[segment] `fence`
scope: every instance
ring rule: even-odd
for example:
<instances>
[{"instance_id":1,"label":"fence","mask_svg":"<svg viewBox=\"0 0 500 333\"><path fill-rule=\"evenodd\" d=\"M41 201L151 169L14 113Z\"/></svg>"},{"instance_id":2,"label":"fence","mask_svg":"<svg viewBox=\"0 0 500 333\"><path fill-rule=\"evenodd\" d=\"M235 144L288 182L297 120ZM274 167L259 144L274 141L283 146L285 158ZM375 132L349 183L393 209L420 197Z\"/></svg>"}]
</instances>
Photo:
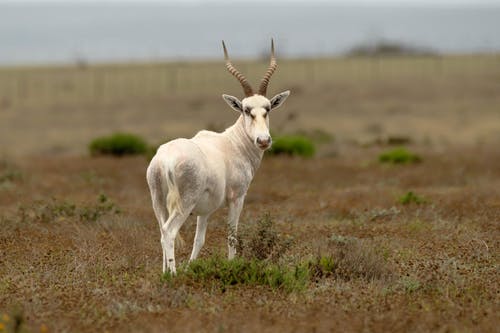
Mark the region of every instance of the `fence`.
<instances>
[{"instance_id":1,"label":"fence","mask_svg":"<svg viewBox=\"0 0 500 333\"><path fill-rule=\"evenodd\" d=\"M239 94L239 89L234 80L226 71L222 62L174 63L116 65L76 66L36 68L8 68L0 69L0 109L30 108L92 104L114 103L130 99L147 99L190 94L202 95L226 92ZM500 67L500 55L484 55L478 56L436 57L350 58L306 60L283 60L279 62L279 69L273 78L273 85L281 87L309 87L338 81L367 80L396 80L405 75L416 79L451 75L459 78L464 75L497 75ZM268 65L264 62L237 62L237 67L253 82L257 83Z\"/></svg>"}]
</instances>

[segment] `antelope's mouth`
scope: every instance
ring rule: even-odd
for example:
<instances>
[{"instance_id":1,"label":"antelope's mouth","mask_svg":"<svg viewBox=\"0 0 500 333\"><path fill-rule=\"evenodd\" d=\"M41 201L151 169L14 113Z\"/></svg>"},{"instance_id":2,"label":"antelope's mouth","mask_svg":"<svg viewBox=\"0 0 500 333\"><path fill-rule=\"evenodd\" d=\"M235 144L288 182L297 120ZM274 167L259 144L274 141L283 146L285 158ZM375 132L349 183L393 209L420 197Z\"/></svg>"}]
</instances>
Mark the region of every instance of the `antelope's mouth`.
<instances>
[{"instance_id":1,"label":"antelope's mouth","mask_svg":"<svg viewBox=\"0 0 500 333\"><path fill-rule=\"evenodd\" d=\"M270 148L271 147L271 143L268 143L264 144L257 144L258 147L262 150L266 150Z\"/></svg>"}]
</instances>

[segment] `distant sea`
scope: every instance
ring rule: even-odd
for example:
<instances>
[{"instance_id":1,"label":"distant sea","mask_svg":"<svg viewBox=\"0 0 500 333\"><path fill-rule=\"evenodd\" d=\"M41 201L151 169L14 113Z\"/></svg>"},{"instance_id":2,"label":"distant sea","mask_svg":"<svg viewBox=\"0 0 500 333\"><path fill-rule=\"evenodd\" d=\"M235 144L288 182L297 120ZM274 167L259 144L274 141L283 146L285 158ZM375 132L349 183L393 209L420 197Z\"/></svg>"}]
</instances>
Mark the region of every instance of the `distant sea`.
<instances>
[{"instance_id":1,"label":"distant sea","mask_svg":"<svg viewBox=\"0 0 500 333\"><path fill-rule=\"evenodd\" d=\"M281 57L308 57L340 55L357 45L375 43L382 40L431 49L440 53L459 53L500 52L500 7L447 7L367 6L315 4L254 4L164 5L157 3L114 3L69 4L61 3L39 4L31 3L17 4L13 2L0 4L0 65L73 63L77 61L94 62L160 61L167 60L222 59L221 39L225 39L231 55L236 58L255 58L268 53L270 37L274 37Z\"/></svg>"}]
</instances>

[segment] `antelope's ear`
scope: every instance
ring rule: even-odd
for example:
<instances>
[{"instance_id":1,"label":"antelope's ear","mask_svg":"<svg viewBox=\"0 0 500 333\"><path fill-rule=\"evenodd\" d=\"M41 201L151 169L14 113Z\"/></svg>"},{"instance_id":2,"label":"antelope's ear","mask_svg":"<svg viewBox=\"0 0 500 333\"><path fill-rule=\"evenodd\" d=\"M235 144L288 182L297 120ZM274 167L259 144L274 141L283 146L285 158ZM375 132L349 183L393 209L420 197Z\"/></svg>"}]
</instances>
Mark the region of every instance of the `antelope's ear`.
<instances>
[{"instance_id":1,"label":"antelope's ear","mask_svg":"<svg viewBox=\"0 0 500 333\"><path fill-rule=\"evenodd\" d=\"M282 104L290 94L290 91L287 90L274 96L270 101L271 106L271 110L273 110L281 106Z\"/></svg>"},{"instance_id":2,"label":"antelope's ear","mask_svg":"<svg viewBox=\"0 0 500 333\"><path fill-rule=\"evenodd\" d=\"M241 112L243 112L242 104L239 99L235 97L230 95L223 94L222 96L223 98L230 107L236 111Z\"/></svg>"}]
</instances>

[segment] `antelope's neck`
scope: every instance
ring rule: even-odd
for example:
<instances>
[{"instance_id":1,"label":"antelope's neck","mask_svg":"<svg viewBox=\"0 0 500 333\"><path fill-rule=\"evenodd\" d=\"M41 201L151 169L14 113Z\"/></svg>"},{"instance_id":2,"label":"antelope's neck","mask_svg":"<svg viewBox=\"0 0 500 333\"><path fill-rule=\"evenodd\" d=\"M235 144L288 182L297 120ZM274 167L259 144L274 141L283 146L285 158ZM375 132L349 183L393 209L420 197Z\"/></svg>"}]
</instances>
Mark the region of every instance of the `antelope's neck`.
<instances>
[{"instance_id":1,"label":"antelope's neck","mask_svg":"<svg viewBox=\"0 0 500 333\"><path fill-rule=\"evenodd\" d=\"M236 153L230 157L231 159L235 158L239 158L241 163L246 164L250 167L253 176L260 165L263 155L263 151L256 147L252 139L246 132L244 126L244 120L243 116L240 116L234 125L230 127L224 132L231 143L232 146Z\"/></svg>"}]
</instances>

